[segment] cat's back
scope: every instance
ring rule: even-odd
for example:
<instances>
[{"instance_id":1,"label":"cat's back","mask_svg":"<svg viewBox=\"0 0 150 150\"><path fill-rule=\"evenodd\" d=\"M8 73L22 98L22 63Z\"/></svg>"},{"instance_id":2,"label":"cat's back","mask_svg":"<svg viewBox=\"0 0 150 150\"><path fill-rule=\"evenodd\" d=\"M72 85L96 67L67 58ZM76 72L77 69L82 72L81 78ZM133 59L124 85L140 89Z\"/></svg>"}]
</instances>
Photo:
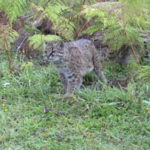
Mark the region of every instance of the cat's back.
<instances>
[{"instance_id":1,"label":"cat's back","mask_svg":"<svg viewBox=\"0 0 150 150\"><path fill-rule=\"evenodd\" d=\"M68 43L76 45L83 46L91 44L91 41L87 39L78 39L80 40L72 41L73 42L68 42Z\"/></svg>"},{"instance_id":2,"label":"cat's back","mask_svg":"<svg viewBox=\"0 0 150 150\"><path fill-rule=\"evenodd\" d=\"M67 42L66 45L68 45L70 47L75 47L79 49L80 50L85 51L83 50L87 51L91 49L90 47L94 44L89 40L85 39L78 39L80 40L69 42Z\"/></svg>"},{"instance_id":3,"label":"cat's back","mask_svg":"<svg viewBox=\"0 0 150 150\"><path fill-rule=\"evenodd\" d=\"M68 54L69 53L72 54L72 53L76 54L80 54L81 57L85 57L89 55L92 56L94 51L96 50L94 45L90 40L84 39L78 39L80 40L69 42L65 42L64 44L64 48Z\"/></svg>"},{"instance_id":4,"label":"cat's back","mask_svg":"<svg viewBox=\"0 0 150 150\"><path fill-rule=\"evenodd\" d=\"M80 74L84 75L85 74L88 72L90 72L93 68L93 57L95 50L94 44L89 40L85 39L81 39L76 41L70 42L66 42L64 43L65 57L67 61L68 59L69 64L69 68L71 68L71 69L80 71Z\"/></svg>"}]
</instances>

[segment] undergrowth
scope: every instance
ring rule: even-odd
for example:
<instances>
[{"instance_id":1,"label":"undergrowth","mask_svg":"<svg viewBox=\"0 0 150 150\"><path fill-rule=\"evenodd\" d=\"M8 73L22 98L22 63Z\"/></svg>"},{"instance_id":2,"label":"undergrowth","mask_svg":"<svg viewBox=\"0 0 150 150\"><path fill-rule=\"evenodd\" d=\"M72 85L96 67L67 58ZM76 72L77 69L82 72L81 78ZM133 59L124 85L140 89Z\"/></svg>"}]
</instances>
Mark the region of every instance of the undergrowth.
<instances>
[{"instance_id":1,"label":"undergrowth","mask_svg":"<svg viewBox=\"0 0 150 150\"><path fill-rule=\"evenodd\" d=\"M0 150L35 150L67 150L71 149L80 150L95 150L99 149L104 150L148 150L150 147L150 99L150 86L147 81L144 85L138 81L136 83L133 81L125 88L120 89L116 88L108 87L97 82L97 86L102 86L100 91L93 87L91 88L85 86L80 90L76 91L75 95L66 96L62 94L62 87L57 70L55 69L53 65L45 66L41 66L36 62L24 62L20 63L22 69L11 74L9 72L7 68L7 64L3 56L0 63L0 126L1 124L0 133ZM127 75L129 67L126 71L122 72L114 69L116 64L111 64L112 71L110 68L109 62L104 69L107 76L111 73L110 79L117 78L116 74L120 74L120 79L123 75Z\"/></svg>"},{"instance_id":2,"label":"undergrowth","mask_svg":"<svg viewBox=\"0 0 150 150\"><path fill-rule=\"evenodd\" d=\"M0 30L1 34L0 39L0 150L100 150L150 150L150 88L149 61L142 64L144 66L139 66L131 62L129 66L124 68L113 62L106 62L104 70L109 81L126 79L130 81L126 87L117 88L104 85L98 81L94 74L90 74L85 77L84 85L81 89L76 91L75 95L64 95L61 82L56 68L53 65L43 66L36 62L24 62L21 57L19 61L13 57L11 45L18 36L17 32L13 30L12 25L15 20L20 16L26 15L31 21L38 18L49 18L53 23L52 30L54 35L44 35L38 31L29 37L29 43L34 48L40 47L44 41L51 40L61 40L62 38L67 41L73 40L83 33L92 34L100 30L105 30L106 34L105 41L112 50L119 50L123 45L127 45L131 46L133 54L136 52L133 46L137 45L142 48L143 44L139 35L145 30L149 30L150 25L149 10L149 0L145 0L141 1L121 0L115 3L93 3L94 0L87 1L83 0L72 1L66 0L48 1L42 0L38 1L16 0L8 0L4 1L0 0L0 9L5 15L7 24L0 24ZM3 56L4 51L7 56Z\"/></svg>"}]
</instances>

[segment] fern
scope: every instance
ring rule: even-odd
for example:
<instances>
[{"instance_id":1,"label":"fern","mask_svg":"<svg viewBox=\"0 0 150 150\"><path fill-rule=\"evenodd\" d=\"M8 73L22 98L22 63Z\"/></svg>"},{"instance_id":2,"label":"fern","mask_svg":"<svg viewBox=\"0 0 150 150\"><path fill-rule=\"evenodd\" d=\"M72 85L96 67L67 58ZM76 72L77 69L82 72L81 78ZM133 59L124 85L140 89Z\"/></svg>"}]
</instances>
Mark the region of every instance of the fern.
<instances>
[{"instance_id":1,"label":"fern","mask_svg":"<svg viewBox=\"0 0 150 150\"><path fill-rule=\"evenodd\" d=\"M18 35L17 32L12 29L12 22L15 21L17 17L22 15L23 14L25 9L24 9L27 4L27 1L25 0L4 0L6 1L0 0L0 11L4 12L6 15L8 19L9 20L8 25L4 25L0 24L0 34L1 32L0 41L0 49L2 49L6 50L10 49L10 47L11 43L15 40Z\"/></svg>"},{"instance_id":2,"label":"fern","mask_svg":"<svg viewBox=\"0 0 150 150\"><path fill-rule=\"evenodd\" d=\"M69 20L69 19L64 16L63 12L67 10L69 8L62 3L64 2L50 2L52 3L47 3L47 5L44 9L42 6L37 6L35 3L31 3L31 7L34 9L34 13L36 13L36 18L49 18L49 20L51 20L53 24L52 28L54 32L58 34L62 37L67 40L73 40L74 36L74 31L75 27L74 23Z\"/></svg>"},{"instance_id":3,"label":"fern","mask_svg":"<svg viewBox=\"0 0 150 150\"><path fill-rule=\"evenodd\" d=\"M132 47L132 45L139 45L139 47L142 43L142 40L139 35L140 34L140 30L137 28L131 27L133 26L127 25L126 27L122 28L118 25L112 25L112 26L108 28L106 32L105 41L109 46L112 50L118 50L124 45L128 45Z\"/></svg>"},{"instance_id":4,"label":"fern","mask_svg":"<svg viewBox=\"0 0 150 150\"><path fill-rule=\"evenodd\" d=\"M50 5L45 9L45 13L47 17L51 20L52 20L53 24L53 28L56 32L57 30L57 33L63 37L68 40L73 40L74 36L74 30L75 26L73 22L69 21L69 19L65 18L62 13L62 11L63 11L68 8L64 5L56 4L57 5L52 5L48 4Z\"/></svg>"},{"instance_id":5,"label":"fern","mask_svg":"<svg viewBox=\"0 0 150 150\"><path fill-rule=\"evenodd\" d=\"M5 0L0 0L0 10L5 12L7 16L9 19L10 23L12 23L15 19L16 21L16 18L22 15L23 15L23 14L25 10L26 5L27 7L27 0L7 0L3 1Z\"/></svg>"},{"instance_id":6,"label":"fern","mask_svg":"<svg viewBox=\"0 0 150 150\"><path fill-rule=\"evenodd\" d=\"M86 33L90 35L91 35L96 32L102 29L103 29L103 25L94 25L90 27L85 30L84 33Z\"/></svg>"},{"instance_id":7,"label":"fern","mask_svg":"<svg viewBox=\"0 0 150 150\"><path fill-rule=\"evenodd\" d=\"M150 21L149 16L150 12L147 6L148 4L150 7L149 1L147 0L143 0L142 2L138 0L133 1L129 0L125 1L126 0L121 0L122 3L118 2L114 3L99 3L89 6L85 6L83 10L80 14L80 15L84 15L87 20L94 20L93 22L93 26L84 31L84 32L92 34L99 29L100 31L101 29L105 30L105 41L109 46L112 50L118 50L124 45L128 45L132 47L132 46L137 45L142 46L142 40L139 35L143 30L150 29Z\"/></svg>"},{"instance_id":8,"label":"fern","mask_svg":"<svg viewBox=\"0 0 150 150\"><path fill-rule=\"evenodd\" d=\"M17 37L18 37L18 33L11 28L11 26L7 25L1 25L0 23L0 34L1 32L0 37L0 50L6 50L10 49L11 46L11 42L12 44Z\"/></svg>"},{"instance_id":9,"label":"fern","mask_svg":"<svg viewBox=\"0 0 150 150\"><path fill-rule=\"evenodd\" d=\"M42 46L44 41L49 41L53 40L53 41L57 40L61 40L62 39L58 36L54 35L46 35L36 34L34 35L30 37L29 37L28 41L29 39L29 43L30 47L34 47L32 48L36 49Z\"/></svg>"}]
</instances>

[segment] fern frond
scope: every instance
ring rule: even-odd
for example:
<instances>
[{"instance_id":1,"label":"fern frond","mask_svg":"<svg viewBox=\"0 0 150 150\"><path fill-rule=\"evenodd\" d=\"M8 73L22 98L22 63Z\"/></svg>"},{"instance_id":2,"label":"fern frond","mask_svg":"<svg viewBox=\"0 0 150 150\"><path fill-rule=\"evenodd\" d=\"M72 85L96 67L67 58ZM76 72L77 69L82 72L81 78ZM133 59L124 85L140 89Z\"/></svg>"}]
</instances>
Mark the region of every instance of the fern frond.
<instances>
[{"instance_id":1,"label":"fern frond","mask_svg":"<svg viewBox=\"0 0 150 150\"><path fill-rule=\"evenodd\" d=\"M80 15L84 15L87 20L92 20L93 18L93 25L90 27L85 31L83 32L91 33L96 32L98 28L96 27L100 26L102 30L103 28L105 31L105 41L109 46L112 50L119 50L123 45L127 45L131 46L135 45L142 46L142 44L141 39L139 35L142 30L149 29L150 19L149 17L150 11L147 6L148 5L148 1L147 0L143 0L142 2L138 0L133 1L129 0L122 0L121 2L111 3L97 3L93 5L84 7L83 11L81 11Z\"/></svg>"},{"instance_id":2,"label":"fern frond","mask_svg":"<svg viewBox=\"0 0 150 150\"><path fill-rule=\"evenodd\" d=\"M87 34L91 35L96 32L103 29L103 25L99 24L101 25L96 25L98 24L91 26L85 30L84 31L83 33L87 33Z\"/></svg>"},{"instance_id":3,"label":"fern frond","mask_svg":"<svg viewBox=\"0 0 150 150\"><path fill-rule=\"evenodd\" d=\"M29 43L30 47L34 47L32 48L36 49L42 46L44 42L45 41L49 41L62 40L61 37L54 35L47 35L37 34L35 35L34 35L30 37L29 37L28 41L29 39Z\"/></svg>"},{"instance_id":4,"label":"fern frond","mask_svg":"<svg viewBox=\"0 0 150 150\"><path fill-rule=\"evenodd\" d=\"M50 18L50 19L53 23L53 30L56 31L57 31L57 33L63 37L68 40L73 40L74 34L74 30L75 26L73 22L69 21L70 20L66 18L62 15L62 11L68 8L64 5L56 4L58 5L50 5L45 9L45 13L48 18Z\"/></svg>"},{"instance_id":5,"label":"fern frond","mask_svg":"<svg viewBox=\"0 0 150 150\"><path fill-rule=\"evenodd\" d=\"M5 12L11 24L18 16L19 16L23 15L25 8L27 5L27 0L7 0L3 1L5 0L0 0L0 10Z\"/></svg>"},{"instance_id":6,"label":"fern frond","mask_svg":"<svg viewBox=\"0 0 150 150\"><path fill-rule=\"evenodd\" d=\"M4 25L0 24L0 34L1 32L0 37L0 50L6 50L10 48L11 43L13 43L18 36L18 33L14 30L10 27L12 26L6 25Z\"/></svg>"},{"instance_id":7,"label":"fern frond","mask_svg":"<svg viewBox=\"0 0 150 150\"><path fill-rule=\"evenodd\" d=\"M131 27L133 26L127 25L126 27L122 28L118 25L113 25L107 29L106 32L105 37L105 41L109 46L113 50L118 50L124 45L128 45L130 46L135 45L139 45L139 47L142 43L142 40L139 35L140 34L140 30L137 28Z\"/></svg>"}]
</instances>

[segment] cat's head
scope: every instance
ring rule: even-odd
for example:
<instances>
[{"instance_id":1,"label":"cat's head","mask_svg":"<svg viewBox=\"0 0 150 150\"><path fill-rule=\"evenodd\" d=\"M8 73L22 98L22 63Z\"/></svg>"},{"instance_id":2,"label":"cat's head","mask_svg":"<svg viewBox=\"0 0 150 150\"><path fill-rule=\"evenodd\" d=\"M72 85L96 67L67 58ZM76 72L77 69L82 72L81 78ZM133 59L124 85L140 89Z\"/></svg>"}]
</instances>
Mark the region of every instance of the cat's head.
<instances>
[{"instance_id":1,"label":"cat's head","mask_svg":"<svg viewBox=\"0 0 150 150\"><path fill-rule=\"evenodd\" d=\"M61 60L63 56L63 42L61 41L47 41L49 42L45 42L44 47L44 53L43 58L45 62L50 62L59 63Z\"/></svg>"}]
</instances>

